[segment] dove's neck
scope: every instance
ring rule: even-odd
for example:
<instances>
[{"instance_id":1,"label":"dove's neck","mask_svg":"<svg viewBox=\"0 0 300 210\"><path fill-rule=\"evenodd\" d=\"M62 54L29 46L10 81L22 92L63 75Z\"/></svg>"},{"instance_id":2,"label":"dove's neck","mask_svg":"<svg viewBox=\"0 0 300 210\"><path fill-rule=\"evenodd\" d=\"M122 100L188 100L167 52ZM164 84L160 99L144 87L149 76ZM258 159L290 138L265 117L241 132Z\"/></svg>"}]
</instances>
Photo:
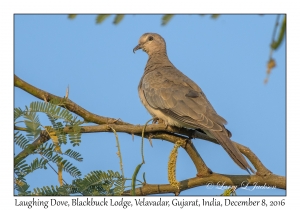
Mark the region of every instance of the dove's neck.
<instances>
[{"instance_id":1,"label":"dove's neck","mask_svg":"<svg viewBox=\"0 0 300 210\"><path fill-rule=\"evenodd\" d=\"M145 70L145 72L149 72L161 67L174 67L174 66L170 61L166 53L167 52L157 52L150 55L149 56L147 64Z\"/></svg>"}]
</instances>

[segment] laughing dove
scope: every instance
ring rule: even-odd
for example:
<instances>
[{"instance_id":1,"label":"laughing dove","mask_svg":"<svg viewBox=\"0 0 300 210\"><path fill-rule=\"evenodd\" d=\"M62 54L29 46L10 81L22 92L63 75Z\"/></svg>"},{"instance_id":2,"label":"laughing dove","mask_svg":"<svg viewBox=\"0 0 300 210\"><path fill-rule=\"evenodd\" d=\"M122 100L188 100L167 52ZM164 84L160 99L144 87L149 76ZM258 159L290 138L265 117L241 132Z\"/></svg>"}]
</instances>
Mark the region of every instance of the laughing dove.
<instances>
[{"instance_id":1,"label":"laughing dove","mask_svg":"<svg viewBox=\"0 0 300 210\"><path fill-rule=\"evenodd\" d=\"M209 136L217 140L237 165L243 169L254 173L254 171L249 165L241 153L230 139L231 133L223 126L227 123L224 118L218 115L199 86L175 67L170 61L167 55L165 40L159 34L153 33L146 33L141 36L138 45L133 49L133 53L137 50L141 49L147 53L149 57L142 77L139 84L138 89L139 96L143 104L152 116L163 120L166 125L204 130L203 131Z\"/></svg>"}]
</instances>

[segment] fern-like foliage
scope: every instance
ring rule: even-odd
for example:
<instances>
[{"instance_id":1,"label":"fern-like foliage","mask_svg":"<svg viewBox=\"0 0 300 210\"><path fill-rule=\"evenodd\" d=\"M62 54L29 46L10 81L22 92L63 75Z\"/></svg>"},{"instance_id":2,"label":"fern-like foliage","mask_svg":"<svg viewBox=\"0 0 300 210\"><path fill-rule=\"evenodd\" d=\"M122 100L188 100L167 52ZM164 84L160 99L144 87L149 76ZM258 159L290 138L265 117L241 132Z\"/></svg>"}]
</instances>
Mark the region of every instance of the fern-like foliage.
<instances>
[{"instance_id":1,"label":"fern-like foliage","mask_svg":"<svg viewBox=\"0 0 300 210\"><path fill-rule=\"evenodd\" d=\"M45 157L47 158L52 157L55 150L55 145L51 143L46 143L41 145L36 149L37 154L38 153L41 154Z\"/></svg>"},{"instance_id":2,"label":"fern-like foliage","mask_svg":"<svg viewBox=\"0 0 300 210\"><path fill-rule=\"evenodd\" d=\"M55 151L55 147L52 143L48 145L47 143L43 145L39 147L40 148L36 151L43 155L43 157L47 159L47 160L56 164L61 164L64 166L63 169L72 176L75 177L80 177L81 175L81 173L79 169L71 163L63 158L61 154L59 154ZM67 155L72 158L72 155L80 159L80 154L74 151L68 151L67 154L72 154L71 155Z\"/></svg>"},{"instance_id":3,"label":"fern-like foliage","mask_svg":"<svg viewBox=\"0 0 300 210\"><path fill-rule=\"evenodd\" d=\"M32 102L30 105L30 111L33 112L42 112L47 114L53 117L53 118L62 119L63 119L68 122L72 122L72 121L74 118L71 112L70 111L50 102L45 102L35 101L37 102Z\"/></svg>"},{"instance_id":4,"label":"fern-like foliage","mask_svg":"<svg viewBox=\"0 0 300 210\"><path fill-rule=\"evenodd\" d=\"M56 190L58 190L58 194L62 196L66 196L79 194L78 187L77 187L73 185L72 185L65 184L61 186Z\"/></svg>"},{"instance_id":5,"label":"fern-like foliage","mask_svg":"<svg viewBox=\"0 0 300 210\"><path fill-rule=\"evenodd\" d=\"M45 143L30 151L31 154L39 154L43 157L39 159L35 159L28 165L25 160L22 160L15 165L15 188L19 193L21 195L25 195L29 193L26 181L25 176L33 172L38 169L47 169L47 164L49 161L56 164L62 165L64 170L72 176L77 178L81 176L81 173L77 167L67 160L63 158L63 154L77 161L83 161L81 154L73 150L69 149L65 152L61 152L61 144L66 144L68 137L73 146L80 144L81 140L80 126L83 122L79 120L68 110L62 107L65 103L65 99L61 100L53 100L49 102L32 102L29 107L26 107L24 111L20 108L14 108L14 120L16 125L16 120L22 118L19 122L23 122L26 128L16 127L14 129L22 129L14 133L14 140L15 144L28 153L28 147L33 145L29 143L41 134L41 129L45 128L53 143ZM56 190L57 189L45 187L40 189L38 188L31 194L42 195L46 194L51 195L58 194ZM38 113L43 113L47 115L52 126L43 126L40 122ZM65 126L68 126L70 133L68 134L63 131ZM23 134L25 131L26 135Z\"/></svg>"},{"instance_id":6,"label":"fern-like foliage","mask_svg":"<svg viewBox=\"0 0 300 210\"><path fill-rule=\"evenodd\" d=\"M79 125L80 125L81 122L79 121L77 122L75 122L72 127L72 131L69 132L69 139L71 144L72 142L73 146L79 146L79 145L81 141L81 136L80 129L81 129Z\"/></svg>"},{"instance_id":7,"label":"fern-like foliage","mask_svg":"<svg viewBox=\"0 0 300 210\"><path fill-rule=\"evenodd\" d=\"M14 121L15 123L17 119L23 115L23 110L22 112L21 108L14 108Z\"/></svg>"},{"instance_id":8,"label":"fern-like foliage","mask_svg":"<svg viewBox=\"0 0 300 210\"><path fill-rule=\"evenodd\" d=\"M80 162L83 161L83 157L82 159L81 154L71 149L69 149L65 151L64 154Z\"/></svg>"},{"instance_id":9,"label":"fern-like foliage","mask_svg":"<svg viewBox=\"0 0 300 210\"><path fill-rule=\"evenodd\" d=\"M26 126L27 136L34 136L32 137L37 138L39 135L41 131L40 125L39 118L36 112L30 111L27 107L26 113L25 111L23 115L25 119L24 121Z\"/></svg>"},{"instance_id":10,"label":"fern-like foliage","mask_svg":"<svg viewBox=\"0 0 300 210\"><path fill-rule=\"evenodd\" d=\"M28 165L24 159L16 163L15 168L15 190L17 190L19 195L45 195L49 196L62 195L119 195L124 191L125 179L119 172L107 171L94 171L81 178L81 173L78 168L65 158L65 156L79 162L83 161L81 154L69 148L64 153L60 145L65 144L69 141L74 146L78 146L81 141L81 126L84 122L79 120L68 110L64 108L65 99L61 100L55 100L48 102L32 102L29 107L26 107L24 111L19 108L14 109L14 114L15 124L17 119L23 118L20 122L25 123L25 128L16 127L14 128L20 130L15 132L14 137L15 144L26 151L30 147L34 148L30 152L30 154L39 154L42 158L36 158ZM47 165L53 163L64 168L63 170L75 178L70 185L66 183L61 186L46 186L29 191L29 186L26 182L25 178L28 174L33 173L38 169L47 169ZM41 133L42 128L45 129L44 133L48 134L52 141L38 145L29 143L34 139L38 137ZM42 113L46 114L52 126L41 125L38 113ZM65 127L69 128L64 131ZM26 132L27 135L22 134Z\"/></svg>"},{"instance_id":11,"label":"fern-like foliage","mask_svg":"<svg viewBox=\"0 0 300 210\"><path fill-rule=\"evenodd\" d=\"M39 136L41 132L41 128L50 127L48 126L42 126L39 120L37 113L40 112L45 113L52 125L52 129L48 128L47 131L50 130L53 132L51 139L54 141L59 142L59 144L66 144L68 137L73 146L78 146L81 142L81 135L80 131L81 129L80 125L83 124L83 121L78 120L76 115L74 117L70 111L60 106L63 106L65 102L65 99L61 100L56 99L49 102L43 102L37 101L30 104L29 109L28 107L23 111L19 108L14 108L14 114L15 124L17 119L23 116L25 125L24 129L27 133L26 138L19 133L15 134L15 143L23 149L32 141ZM69 132L68 134L63 131L65 126L69 126ZM56 144L57 148L60 149L60 145Z\"/></svg>"},{"instance_id":12,"label":"fern-like foliage","mask_svg":"<svg viewBox=\"0 0 300 210\"><path fill-rule=\"evenodd\" d=\"M48 160L43 158L41 159L35 158L37 159L34 159L30 165L30 167L28 169L28 173L30 173L38 169L47 169L46 165L48 162Z\"/></svg>"},{"instance_id":13,"label":"fern-like foliage","mask_svg":"<svg viewBox=\"0 0 300 210\"><path fill-rule=\"evenodd\" d=\"M20 161L19 163L15 165L15 188L19 193L19 195L66 195L66 193L71 194L72 191L61 190L60 192L57 191L58 187L54 188L53 186L49 187L37 188L32 192L28 191L29 185L26 183L25 176L33 172L38 169L47 169L47 165L48 161L58 164L59 163L63 165L63 170L70 174L71 176L76 177L80 177L81 173L78 168L74 166L69 162L61 157L61 155L56 153L54 144L50 143L46 143L38 147L35 153L41 154L44 158L36 158L28 165L25 160ZM65 152L68 156L82 162L82 156L77 152L70 149Z\"/></svg>"},{"instance_id":14,"label":"fern-like foliage","mask_svg":"<svg viewBox=\"0 0 300 210\"><path fill-rule=\"evenodd\" d=\"M29 141L23 134L18 131L14 133L14 141L20 148L24 149L28 146L29 142Z\"/></svg>"},{"instance_id":15,"label":"fern-like foliage","mask_svg":"<svg viewBox=\"0 0 300 210\"><path fill-rule=\"evenodd\" d=\"M78 177L81 176L81 173L79 169L71 163L66 160L62 160L61 162L63 165L63 169L72 176L74 177Z\"/></svg>"},{"instance_id":16,"label":"fern-like foliage","mask_svg":"<svg viewBox=\"0 0 300 210\"><path fill-rule=\"evenodd\" d=\"M100 170L98 171L93 171L88 174L82 179L78 179L72 183L74 184L72 185L78 186L78 192L79 192L84 195L121 195L121 194L124 190L125 179L123 177L119 172L114 172L110 170L106 172Z\"/></svg>"},{"instance_id":17,"label":"fern-like foliage","mask_svg":"<svg viewBox=\"0 0 300 210\"><path fill-rule=\"evenodd\" d=\"M31 192L27 190L31 187L27 184L25 177L27 175L38 169L43 168L45 169L46 167L47 160L35 158L30 165L27 164L25 160L20 161L19 163L15 165L14 171L15 175L15 191L16 189L19 193L18 194L23 196L26 195L30 195Z\"/></svg>"},{"instance_id":18,"label":"fern-like foliage","mask_svg":"<svg viewBox=\"0 0 300 210\"><path fill-rule=\"evenodd\" d=\"M14 172L18 179L23 180L21 181L26 181L23 179L28 173L29 170L30 172L30 167L26 162L26 160L23 160L21 161L17 164L15 165Z\"/></svg>"},{"instance_id":19,"label":"fern-like foliage","mask_svg":"<svg viewBox=\"0 0 300 210\"><path fill-rule=\"evenodd\" d=\"M51 123L60 143L66 144L67 140L67 135L63 131L64 126L62 122L58 121L59 119L64 121L66 123L65 126L68 126L72 129L69 133L69 139L73 146L79 146L81 140L80 125L83 124L83 121L77 120L77 116L73 116L71 112L70 111L59 106L57 105L60 105L64 102L56 100L53 100L48 103L44 102L32 102L30 105L30 111L33 112L42 112L46 114Z\"/></svg>"},{"instance_id":20,"label":"fern-like foliage","mask_svg":"<svg viewBox=\"0 0 300 210\"><path fill-rule=\"evenodd\" d=\"M19 191L18 192L18 195L21 196L26 196L31 194L32 193L28 190L30 186L25 182L23 182L19 180L16 181L15 190Z\"/></svg>"},{"instance_id":21,"label":"fern-like foliage","mask_svg":"<svg viewBox=\"0 0 300 210\"><path fill-rule=\"evenodd\" d=\"M51 185L51 187L47 186L45 186L41 188L34 188L32 193L31 194L31 195L46 196L57 196L59 195L58 190L58 188L60 187Z\"/></svg>"},{"instance_id":22,"label":"fern-like foliage","mask_svg":"<svg viewBox=\"0 0 300 210\"><path fill-rule=\"evenodd\" d=\"M47 114L48 118L50 121L53 127L54 131L55 132L57 137L58 137L58 140L60 144L66 144L67 142L67 136L65 132L63 132L63 128L64 128L63 124L60 122L56 120L59 120L51 115Z\"/></svg>"},{"instance_id":23,"label":"fern-like foliage","mask_svg":"<svg viewBox=\"0 0 300 210\"><path fill-rule=\"evenodd\" d=\"M26 160L23 160L21 161L17 164L16 165L14 169L15 174L17 179L22 181L25 182L25 181L24 177L30 173L31 173L38 169L47 169L46 165L48 162L49 161L43 158L39 159L37 158L33 160L29 166L26 162Z\"/></svg>"},{"instance_id":24,"label":"fern-like foliage","mask_svg":"<svg viewBox=\"0 0 300 210\"><path fill-rule=\"evenodd\" d=\"M28 185L21 186L17 186L16 189L19 193L19 195L28 195L51 196L57 196L80 195L84 195L88 196L97 195L104 195L109 196L116 195L120 195L123 193L124 189L125 180L119 172L114 172L110 170L108 172L100 171L94 171L85 176L83 179L76 179L72 181L72 184L65 184L61 186L45 186L41 188L34 188L32 192L28 191Z\"/></svg>"}]
</instances>

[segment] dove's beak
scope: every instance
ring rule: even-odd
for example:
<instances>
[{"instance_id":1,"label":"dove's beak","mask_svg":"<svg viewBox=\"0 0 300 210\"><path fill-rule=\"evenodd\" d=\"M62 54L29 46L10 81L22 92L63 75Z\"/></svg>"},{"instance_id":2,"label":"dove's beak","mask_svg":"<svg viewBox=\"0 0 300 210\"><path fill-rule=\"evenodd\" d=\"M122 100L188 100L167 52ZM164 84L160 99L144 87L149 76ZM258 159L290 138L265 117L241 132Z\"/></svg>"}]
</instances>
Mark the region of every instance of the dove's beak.
<instances>
[{"instance_id":1,"label":"dove's beak","mask_svg":"<svg viewBox=\"0 0 300 210\"><path fill-rule=\"evenodd\" d=\"M136 53L134 52L138 50L141 49L142 46L140 45L142 44L138 44L133 50L133 53Z\"/></svg>"}]
</instances>

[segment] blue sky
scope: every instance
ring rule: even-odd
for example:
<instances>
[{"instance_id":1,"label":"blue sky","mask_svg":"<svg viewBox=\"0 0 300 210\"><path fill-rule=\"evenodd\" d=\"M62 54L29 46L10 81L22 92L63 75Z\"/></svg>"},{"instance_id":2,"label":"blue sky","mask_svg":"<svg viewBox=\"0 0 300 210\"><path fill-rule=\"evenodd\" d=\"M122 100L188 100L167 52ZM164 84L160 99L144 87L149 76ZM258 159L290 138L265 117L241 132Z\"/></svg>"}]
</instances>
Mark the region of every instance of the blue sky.
<instances>
[{"instance_id":1,"label":"blue sky","mask_svg":"<svg viewBox=\"0 0 300 210\"><path fill-rule=\"evenodd\" d=\"M273 55L277 65L270 76L268 84L263 83L266 76L266 66L270 51L269 47L276 18L276 15L221 15L216 21L208 16L188 15L179 15L174 17L167 26L161 26L161 15L127 15L119 25L112 25L113 17L108 18L105 22L99 25L95 24L96 15L80 15L74 20L67 19L67 15L15 15L14 69L17 76L38 88L59 96L64 96L68 84L70 88L69 98L82 107L98 115L115 118L134 124L143 124L152 117L141 104L137 91L137 87L147 61L147 56L143 51L131 52L144 32L157 32L165 38L169 57L172 63L200 86L217 112L228 121L227 127L233 134L232 139L250 148L260 159L267 168L277 175L286 176L286 135L285 106L286 56L285 41ZM119 160L116 154L117 150L114 135L110 133L96 133L92 134L83 134L80 147L73 148L82 154L84 161L76 164L84 175L93 170L110 170L119 171ZM168 158L173 145L165 141L153 140L153 148L146 141L145 148L145 162L138 177L142 181L141 174L145 171L148 184L168 184L167 173ZM201 140L192 140L208 166L217 173L234 174L244 174L248 173L238 167L220 146ZM125 176L130 178L136 166L141 162L140 151L140 137L135 137L133 142L131 135L119 133ZM56 174L49 169L46 171L40 170L28 176L27 180L33 188L48 185L58 185ZM192 162L181 148L178 156L177 181L195 177L196 171ZM15 107L24 107L37 99L22 90L15 88ZM238 189L237 195L286 195L284 190L249 190ZM224 191L217 189L208 189L204 186L182 192L181 195L219 195ZM44 116L42 123L50 125ZM15 147L16 155L21 151ZM70 177L66 173L65 178L70 181Z\"/></svg>"}]
</instances>

